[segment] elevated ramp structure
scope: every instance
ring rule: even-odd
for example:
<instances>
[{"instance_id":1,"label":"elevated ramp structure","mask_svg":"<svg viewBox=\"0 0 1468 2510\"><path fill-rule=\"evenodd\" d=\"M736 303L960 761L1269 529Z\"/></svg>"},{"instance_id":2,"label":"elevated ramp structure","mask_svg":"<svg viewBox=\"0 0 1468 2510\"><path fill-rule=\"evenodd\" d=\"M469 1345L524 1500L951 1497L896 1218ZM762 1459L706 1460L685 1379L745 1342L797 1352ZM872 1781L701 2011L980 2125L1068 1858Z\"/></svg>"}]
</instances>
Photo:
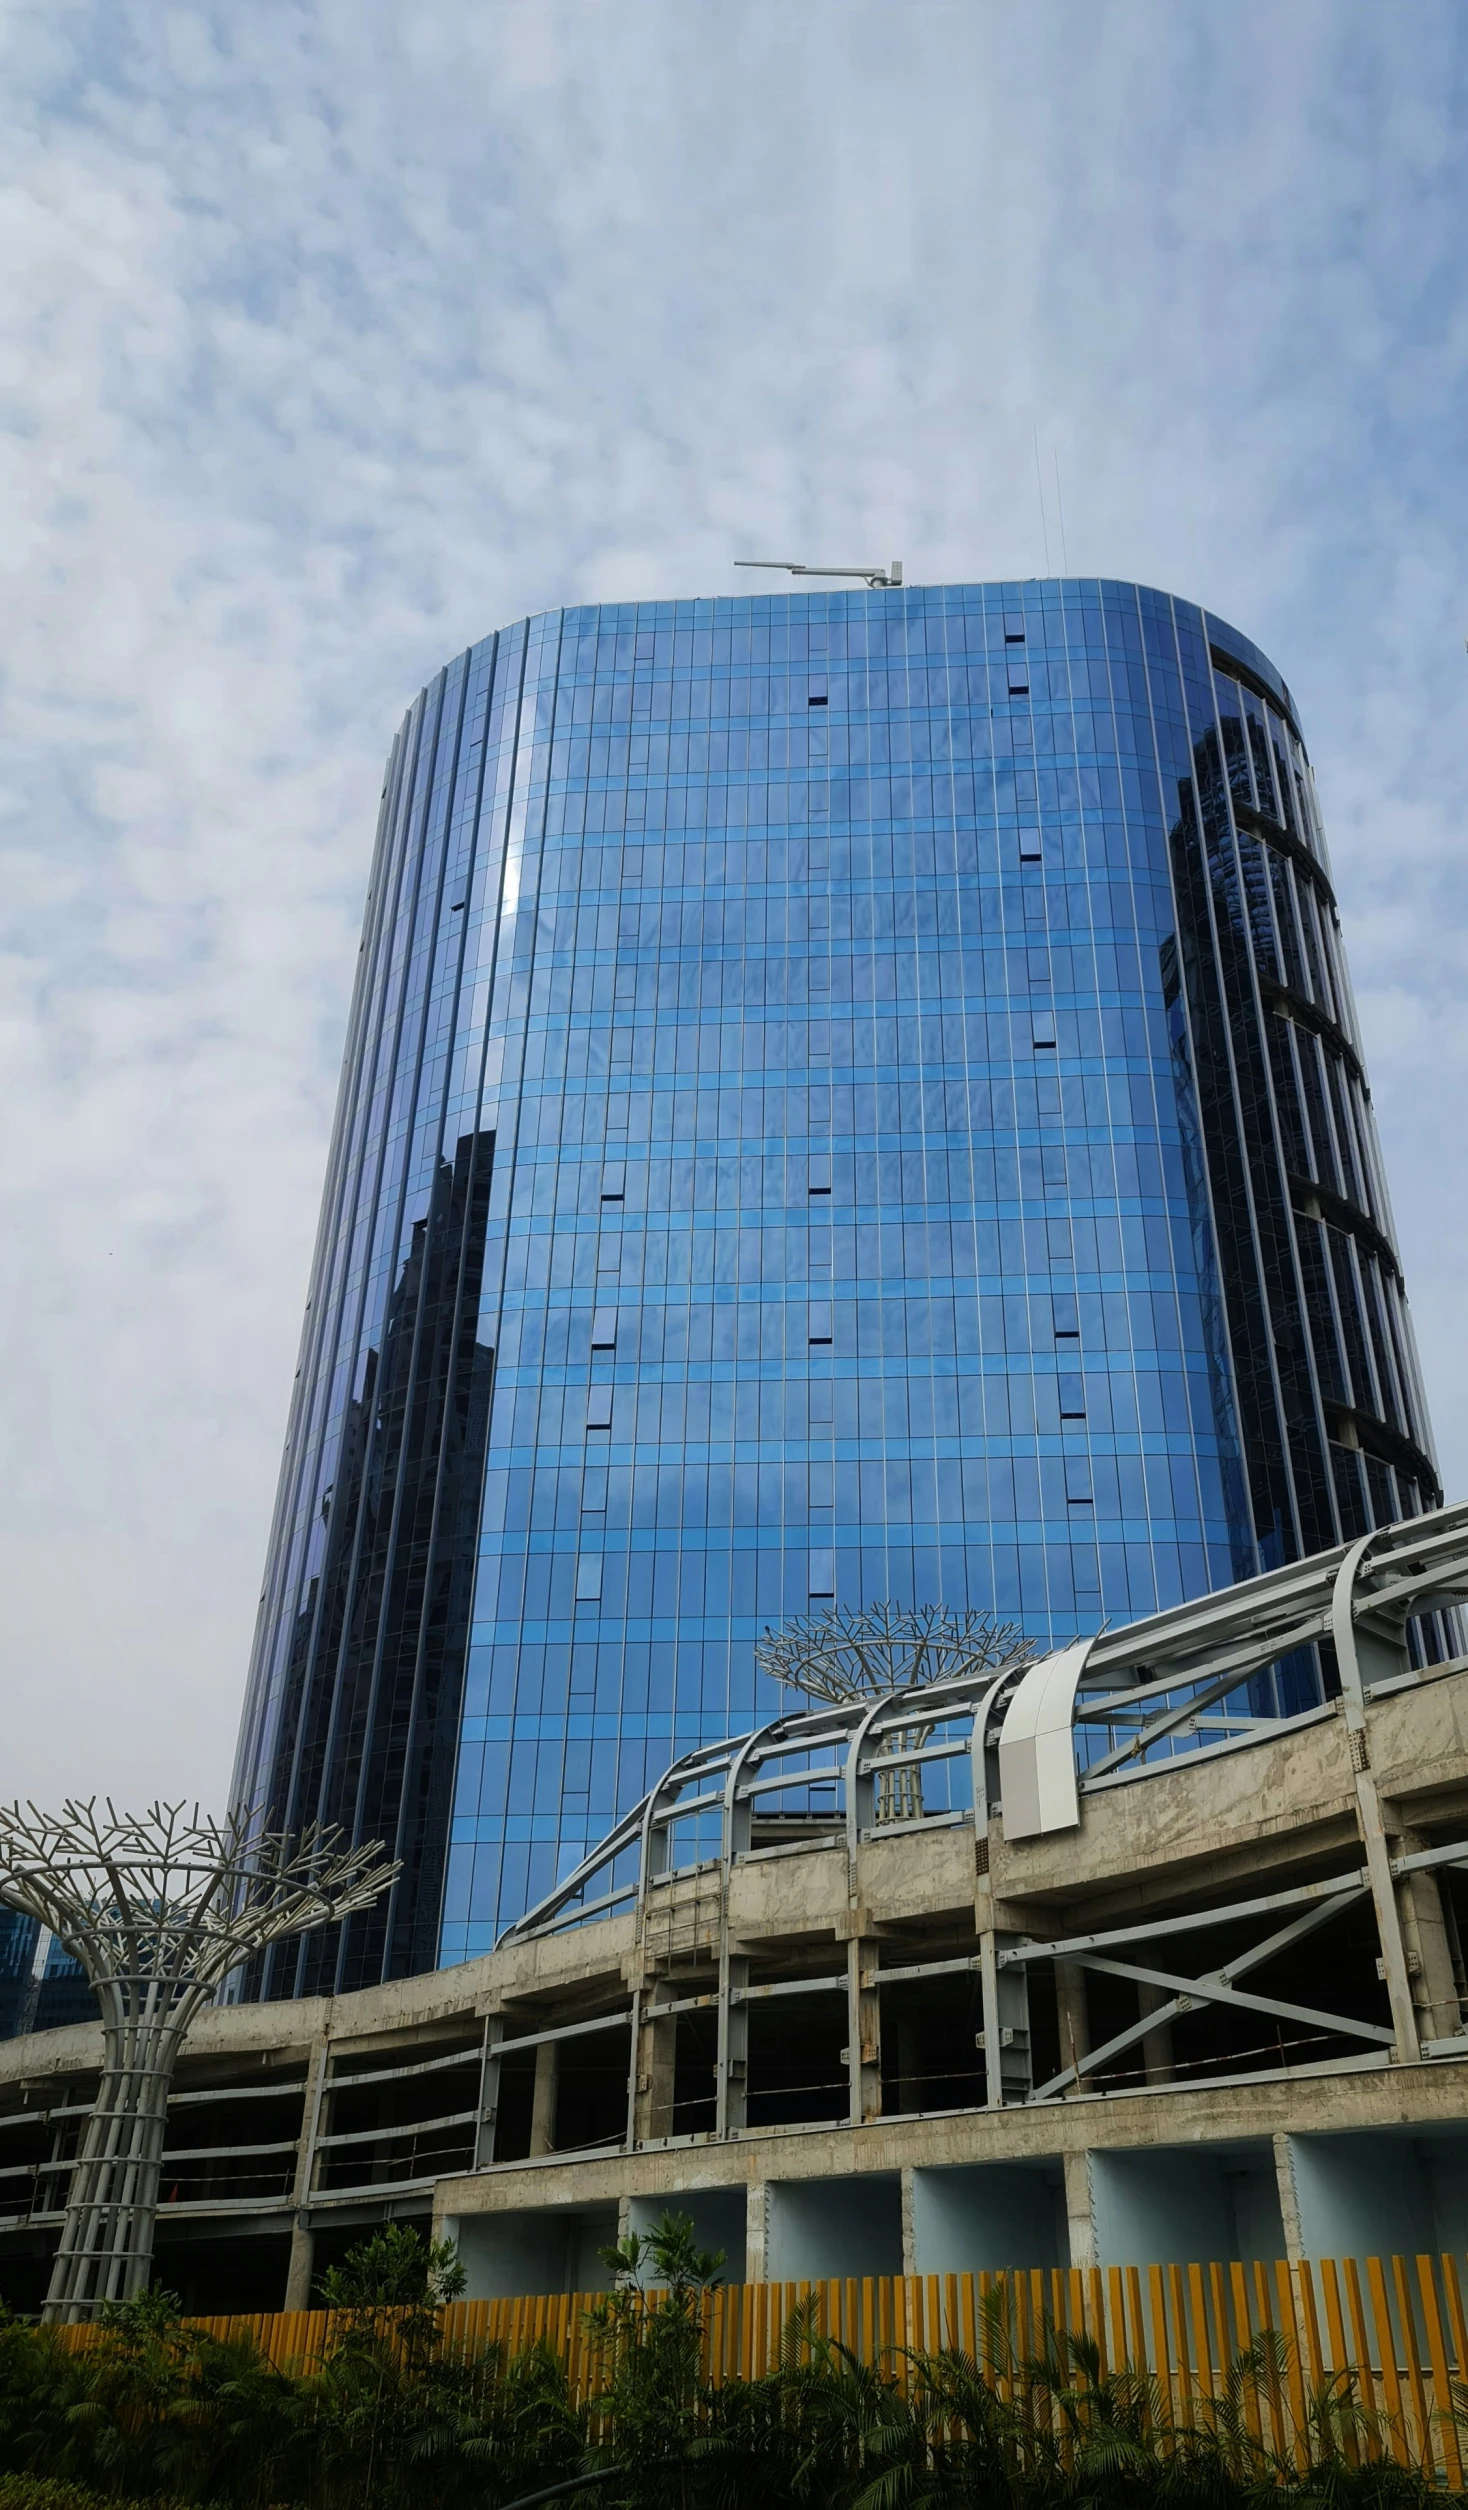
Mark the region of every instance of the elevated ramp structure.
<instances>
[{"instance_id":1,"label":"elevated ramp structure","mask_svg":"<svg viewBox=\"0 0 1468 2510\"><path fill-rule=\"evenodd\" d=\"M302 2306L319 2263L394 2215L454 2230L479 2296L586 2288L601 2244L674 2204L751 2280L1184 2260L1366 2255L1468 2247L1468 1662L1456 1633L1468 1585L1468 1506L1441 1510L1022 1666L792 1715L679 1761L597 1851L479 1961L342 1997L210 2011L180 2061L162 2164L158 2271L201 2307ZM99 2033L77 2028L0 2046L0 2291L21 2300L60 2228L77 2120L99 2063Z\"/></svg>"}]
</instances>

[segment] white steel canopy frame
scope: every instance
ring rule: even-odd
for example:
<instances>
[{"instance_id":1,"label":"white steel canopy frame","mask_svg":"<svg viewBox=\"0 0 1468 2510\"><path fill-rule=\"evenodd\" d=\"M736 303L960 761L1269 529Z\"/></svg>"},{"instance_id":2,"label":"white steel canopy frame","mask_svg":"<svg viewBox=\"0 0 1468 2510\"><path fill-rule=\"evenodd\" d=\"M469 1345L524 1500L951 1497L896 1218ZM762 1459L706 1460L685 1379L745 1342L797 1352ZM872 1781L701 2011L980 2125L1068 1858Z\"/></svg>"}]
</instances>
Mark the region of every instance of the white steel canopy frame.
<instances>
[{"instance_id":1,"label":"white steel canopy frame","mask_svg":"<svg viewBox=\"0 0 1468 2510\"><path fill-rule=\"evenodd\" d=\"M1424 1850L1389 1838L1368 1760L1367 1708L1386 1693L1468 1668L1468 1656L1418 1665L1409 1626L1432 1614L1451 1637L1468 1590L1468 1505L1434 1512L1030 1662L993 1666L878 1696L837 1700L684 1755L585 1861L500 1939L527 1942L621 1915L635 1915L645 1956L674 1941L673 1912L693 1913L688 1943L719 1963L717 1988L688 1996L649 1974L627 2011L590 2027L632 2027L627 2144L636 2142L638 2034L682 2012L717 2006L716 2138L744 2132L745 2024L750 1993L830 1994L844 1983L834 1976L751 1990L744 1948L730 1938L727 1883L735 1864L797 1847L845 1848L853 1910L860 1904L857 1858L864 1841L971 1824L981 1893L973 1956L894 1969L854 1939L848 1947L850 2121L872 2116L882 2097L869 2052L873 2000L882 1987L944 1971L975 1970L981 1980L987 2105L1060 2098L1197 2003L1233 2006L1347 2045L1346 2066L1468 2054L1468 2035L1422 2036L1398 1897L1421 1867L1468 1864L1468 1840ZM1097 1933L1042 1942L1004 1932L983 1910L992 1837L1022 1843L1076 1827L1088 1799L1343 1715L1351 1735L1362 1859L1344 1875ZM1263 1993L1253 1974L1350 1907L1369 1903L1376 1923L1391 2024ZM1037 2084L1030 2070L1026 1976L1040 1961L1132 1981L1146 2000L1141 2020ZM1316 1647L1341 1692L1295 1714L1279 1714L1274 1668ZM1220 1926L1233 1929L1225 1962L1186 1949Z\"/></svg>"},{"instance_id":2,"label":"white steel canopy frame","mask_svg":"<svg viewBox=\"0 0 1468 2510\"><path fill-rule=\"evenodd\" d=\"M1050 1656L796 1713L682 1756L579 1866L501 1936L504 1943L560 1932L646 1903L649 1891L675 1874L747 1853L758 1810L795 1796L802 1835L826 1828L854 1849L863 1836L962 1820L1001 1815L1005 1836L1022 1839L1073 1826L1085 1796L1172 1768L1180 1757L1233 1752L1336 1712L1333 1701L1290 1715L1273 1714L1254 1697L1277 1662L1326 1641L1334 1649L1347 1723L1355 1728L1363 1699L1417 1679L1406 1636L1411 1620L1468 1602L1468 1503L1434 1512L1060 1650ZM901 1767L966 1770L907 1821L877 1822L876 1784ZM919 1723L935 1739L913 1747L900 1739ZM1424 1678L1468 1665L1458 1658L1421 1669ZM1069 1725L1069 1772L1054 1746ZM1021 1802L1007 1807L1003 1790L1017 1786Z\"/></svg>"}]
</instances>

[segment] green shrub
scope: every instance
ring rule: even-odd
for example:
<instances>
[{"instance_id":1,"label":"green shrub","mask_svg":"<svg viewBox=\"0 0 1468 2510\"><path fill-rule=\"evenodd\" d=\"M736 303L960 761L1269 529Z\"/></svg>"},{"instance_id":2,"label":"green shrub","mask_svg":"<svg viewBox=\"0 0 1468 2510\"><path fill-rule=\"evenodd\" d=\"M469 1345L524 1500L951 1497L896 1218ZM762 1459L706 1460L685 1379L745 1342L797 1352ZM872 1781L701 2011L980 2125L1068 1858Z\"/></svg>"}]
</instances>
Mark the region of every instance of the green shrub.
<instances>
[{"instance_id":1,"label":"green shrub","mask_svg":"<svg viewBox=\"0 0 1468 2510\"><path fill-rule=\"evenodd\" d=\"M156 2501L145 2504L99 2493L85 2486L65 2480L29 2473L0 2475L0 2510L161 2510Z\"/></svg>"}]
</instances>

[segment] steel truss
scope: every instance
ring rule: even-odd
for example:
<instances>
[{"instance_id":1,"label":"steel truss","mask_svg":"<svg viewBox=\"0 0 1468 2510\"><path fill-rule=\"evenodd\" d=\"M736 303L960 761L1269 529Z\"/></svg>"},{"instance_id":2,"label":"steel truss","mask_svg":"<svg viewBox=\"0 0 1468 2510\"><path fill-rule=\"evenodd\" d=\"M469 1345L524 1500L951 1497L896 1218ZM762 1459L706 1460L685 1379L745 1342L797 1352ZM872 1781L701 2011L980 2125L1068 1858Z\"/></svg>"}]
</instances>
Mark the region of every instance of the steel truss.
<instances>
[{"instance_id":1,"label":"steel truss","mask_svg":"<svg viewBox=\"0 0 1468 2510\"><path fill-rule=\"evenodd\" d=\"M1369 1755L1372 1703L1406 1686L1468 1669L1468 1656L1414 1665L1427 1615L1452 1635L1468 1589L1468 1505L1410 1520L1030 1663L993 1666L788 1716L681 1757L584 1863L500 1939L526 1943L619 1916L633 1916L649 1985L577 2031L630 2031L627 2148L649 2139L646 2087L656 2070L656 2029L699 2008L717 2016L716 2136L743 2131L749 2002L762 1993L846 1995L850 2122L879 2113L881 1988L969 1967L980 1975L987 2103L1049 2100L1075 2088L1197 2002L1233 2007L1337 2036L1365 2053L1338 2061L1352 2066L1468 2052L1468 2035L1420 2033L1401 1892L1434 1865L1468 1865L1468 1840L1415 1854L1390 1841ZM1340 1716L1350 1736L1361 1859L1347 1874L1297 1889L1046 1944L1019 1940L986 1894L991 1838L1014 1842L1076 1826L1086 1798ZM860 1914L858 1855L866 1841L970 1825L976 1840L978 1950L970 1957L882 1969L874 1942L852 1937L841 1971L752 1989L747 1951L730 1929L728 1880L735 1865L812 1846L845 1849L852 1911ZM1391 2026L1283 2000L1241 1983L1349 1907L1369 1902L1377 1925ZM1036 2087L1030 2076L1027 1978L1041 1960L1125 1978L1156 2000L1138 2023ZM1220 1966L1173 1966L1147 1949L1251 1919L1284 1921ZM1279 1663L1324 1648L1340 1692L1297 1714L1274 1713ZM499 2056L566 2037L564 2028L502 2038L487 2049L485 2160L491 2156ZM717 1984L681 1997L664 1974L680 1954L717 1962Z\"/></svg>"},{"instance_id":2,"label":"steel truss","mask_svg":"<svg viewBox=\"0 0 1468 2510\"><path fill-rule=\"evenodd\" d=\"M1394 2030L1356 2018L1241 1989L1235 1983L1332 1921L1338 1914L1370 1897L1370 1878L1365 1869L1354 1875L1168 1919L1154 1919L1102 1933L1007 1947L997 1953L999 1969L1025 1969L1039 1961L1055 1961L1164 1991L1165 2000L1101 2046L1086 2051L1028 2096L1036 2104L1066 2092L1201 2002L1232 2006L1279 2020L1288 2020L1388 2050L1394 2046ZM1220 1967L1188 1975L1114 1954L1249 1919L1276 1915L1291 1907L1299 1913Z\"/></svg>"},{"instance_id":3,"label":"steel truss","mask_svg":"<svg viewBox=\"0 0 1468 2510\"><path fill-rule=\"evenodd\" d=\"M169 2091L180 2048L195 2017L236 1967L271 1941L334 1922L372 1904L400 1871L380 1844L346 1846L337 1832L312 1829L294 1840L253 1830L246 1814L218 1823L176 1805L155 1804L145 1816L121 1815L92 1801L67 1803L56 1818L16 1804L0 1810L0 1899L48 1927L82 1964L99 2001L104 2039L101 2079L76 2158L44 2315L52 2321L81 2321L145 2288L150 2275Z\"/></svg>"}]
</instances>

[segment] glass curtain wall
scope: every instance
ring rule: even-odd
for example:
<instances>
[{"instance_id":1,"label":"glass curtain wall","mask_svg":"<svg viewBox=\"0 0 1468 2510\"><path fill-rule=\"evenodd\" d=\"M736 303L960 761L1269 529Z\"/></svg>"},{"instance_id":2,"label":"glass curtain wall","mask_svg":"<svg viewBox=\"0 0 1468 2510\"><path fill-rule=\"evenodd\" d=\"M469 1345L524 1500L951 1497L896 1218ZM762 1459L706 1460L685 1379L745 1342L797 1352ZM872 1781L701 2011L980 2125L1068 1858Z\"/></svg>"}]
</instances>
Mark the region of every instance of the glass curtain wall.
<instances>
[{"instance_id":1,"label":"glass curtain wall","mask_svg":"<svg viewBox=\"0 0 1468 2510\"><path fill-rule=\"evenodd\" d=\"M1080 580L566 609L519 624L450 664L411 708L390 757L338 1118L238 1765L237 1791L276 1824L328 1818L393 1843L408 1872L388 1907L270 1958L252 1993L343 1987L474 1954L566 1871L679 1751L778 1711L753 1674L758 1632L792 1612L889 1598L994 1608L1044 1644L1135 1616L1434 1502L1437 1484L1310 772L1287 688L1251 644L1194 606L1133 585Z\"/></svg>"},{"instance_id":2,"label":"glass curtain wall","mask_svg":"<svg viewBox=\"0 0 1468 2510\"><path fill-rule=\"evenodd\" d=\"M97 2019L99 2007L79 1961L33 1918L7 1908L0 1908L0 2040Z\"/></svg>"}]
</instances>

